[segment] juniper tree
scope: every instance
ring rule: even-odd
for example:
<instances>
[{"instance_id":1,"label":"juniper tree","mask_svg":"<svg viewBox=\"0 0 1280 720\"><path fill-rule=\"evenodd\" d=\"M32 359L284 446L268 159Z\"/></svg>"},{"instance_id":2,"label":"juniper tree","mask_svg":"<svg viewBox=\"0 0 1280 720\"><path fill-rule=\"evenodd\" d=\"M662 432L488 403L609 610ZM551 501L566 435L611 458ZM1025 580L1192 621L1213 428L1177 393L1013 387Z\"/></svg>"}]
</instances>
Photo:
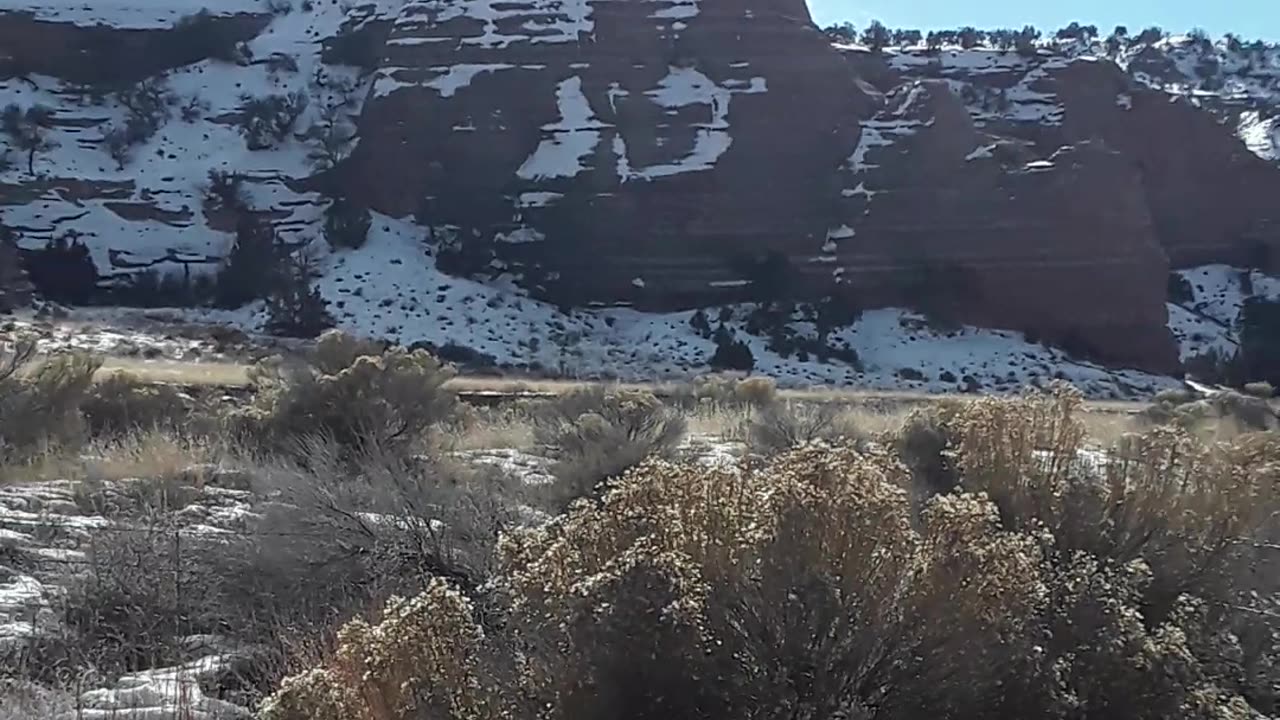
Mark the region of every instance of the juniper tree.
<instances>
[{"instance_id":1,"label":"juniper tree","mask_svg":"<svg viewBox=\"0 0 1280 720\"><path fill-rule=\"evenodd\" d=\"M0 115L0 129L6 134L17 149L26 153L28 173L34 176L34 162L36 154L56 148L58 143L47 135L54 114L52 110L42 105L34 105L25 109L16 104L9 104Z\"/></svg>"}]
</instances>

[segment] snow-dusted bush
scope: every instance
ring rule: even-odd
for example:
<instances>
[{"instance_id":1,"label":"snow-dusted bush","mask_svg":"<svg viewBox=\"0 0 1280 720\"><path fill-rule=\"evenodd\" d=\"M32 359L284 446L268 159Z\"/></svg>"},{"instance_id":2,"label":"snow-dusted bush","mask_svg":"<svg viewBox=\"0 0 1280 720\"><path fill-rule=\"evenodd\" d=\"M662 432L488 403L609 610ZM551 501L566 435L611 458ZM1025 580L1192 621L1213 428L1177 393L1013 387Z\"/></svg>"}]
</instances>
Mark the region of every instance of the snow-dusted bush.
<instances>
[{"instance_id":1,"label":"snow-dusted bush","mask_svg":"<svg viewBox=\"0 0 1280 720\"><path fill-rule=\"evenodd\" d=\"M745 405L755 407L764 407L775 403L777 399L777 384L771 377L749 377L739 381L734 388L734 396L737 401Z\"/></svg>"},{"instance_id":2,"label":"snow-dusted bush","mask_svg":"<svg viewBox=\"0 0 1280 720\"><path fill-rule=\"evenodd\" d=\"M286 95L274 95L257 98L247 95L241 97L242 105L240 112L240 127L250 150L263 150L277 146L287 138L292 131L297 120L308 105L308 97L299 91Z\"/></svg>"},{"instance_id":3,"label":"snow-dusted bush","mask_svg":"<svg viewBox=\"0 0 1280 720\"><path fill-rule=\"evenodd\" d=\"M178 430L186 428L193 421L197 408L195 400L172 385L147 383L127 373L115 372L95 383L87 391L80 406L90 434L95 436L157 429Z\"/></svg>"},{"instance_id":4,"label":"snow-dusted bush","mask_svg":"<svg viewBox=\"0 0 1280 720\"><path fill-rule=\"evenodd\" d=\"M430 429L449 419L456 409L457 397L443 385L454 376L452 370L426 351L391 347L374 354L356 354L347 350L355 345L339 331L330 331L322 335L307 362L299 365L273 361L259 365L251 372L256 392L254 403L240 418L254 437L284 447L300 438L323 437L349 449L388 449L410 447L423 440Z\"/></svg>"},{"instance_id":5,"label":"snow-dusted bush","mask_svg":"<svg viewBox=\"0 0 1280 720\"><path fill-rule=\"evenodd\" d=\"M440 579L415 598L393 600L377 623L354 622L341 632L339 646L331 661L288 680L263 709L266 720L357 717L361 707L387 708L380 718L407 720L417 712L469 718L527 717L524 707L553 718L854 717L898 718L957 717L976 702L1000 697L1000 682L1017 664L1043 599L1038 548L1032 538L1001 533L988 503L969 496L939 500L917 524L897 468L851 452L812 449L783 456L762 469L736 472L689 465L650 463L625 476L597 503L575 505L566 516L542 528L511 535L500 549L497 584L505 601L498 619L481 625L474 600Z\"/></svg>"}]
</instances>

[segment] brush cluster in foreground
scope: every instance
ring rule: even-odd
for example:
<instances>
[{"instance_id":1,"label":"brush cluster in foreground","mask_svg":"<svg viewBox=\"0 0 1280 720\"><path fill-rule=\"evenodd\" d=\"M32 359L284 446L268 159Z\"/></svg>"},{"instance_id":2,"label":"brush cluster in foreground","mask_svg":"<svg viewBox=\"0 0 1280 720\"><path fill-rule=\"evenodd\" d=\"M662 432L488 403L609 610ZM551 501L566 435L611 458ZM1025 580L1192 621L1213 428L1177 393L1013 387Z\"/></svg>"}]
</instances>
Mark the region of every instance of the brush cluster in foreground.
<instances>
[{"instance_id":1,"label":"brush cluster in foreground","mask_svg":"<svg viewBox=\"0 0 1280 720\"><path fill-rule=\"evenodd\" d=\"M247 537L208 544L185 576L199 578L198 603L157 609L152 577L124 577L129 563L98 563L97 594L81 590L74 642L56 649L62 662L125 670L182 657L153 652L182 631L231 632L270 648L246 696L262 720L801 718L1248 718L1277 711L1276 511L1280 508L1280 435L1274 432L1191 433L1197 413L1156 408L1140 431L1090 439L1078 394L1064 386L1018 398L941 403L915 412L894 428L875 431L831 409L787 406L759 379L716 390L704 385L667 404L646 393L591 388L557 399L486 412L462 408L443 387L449 371L428 355L328 335L304 361L266 364L255 373L256 394L230 408L134 384L80 382L81 360L59 359L0 379L0 405L47 413L49 433L15 432L0 413L8 473L29 472L51 458L163 434L209 453L210 437L234 436L245 489L270 502L269 527L302 534L300 543ZM489 440L515 438L548 461L549 480L531 486L494 467L468 464L459 448L479 424ZM751 448L738 462L711 463L686 456L685 431L713 406L733 409L723 428ZM175 487L158 479L135 499L155 517L174 504ZM169 559L163 533L152 547L102 543L100 553Z\"/></svg>"}]
</instances>

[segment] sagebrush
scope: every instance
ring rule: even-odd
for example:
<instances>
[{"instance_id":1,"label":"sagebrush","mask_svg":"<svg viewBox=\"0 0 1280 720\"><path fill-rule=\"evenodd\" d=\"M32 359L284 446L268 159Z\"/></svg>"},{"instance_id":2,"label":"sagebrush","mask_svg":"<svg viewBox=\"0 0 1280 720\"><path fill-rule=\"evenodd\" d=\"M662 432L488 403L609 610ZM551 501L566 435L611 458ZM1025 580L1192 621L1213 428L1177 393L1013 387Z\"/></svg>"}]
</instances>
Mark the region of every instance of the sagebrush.
<instances>
[{"instance_id":1,"label":"sagebrush","mask_svg":"<svg viewBox=\"0 0 1280 720\"><path fill-rule=\"evenodd\" d=\"M1061 389L1048 396L1009 401L987 400L955 408L942 422L959 481L952 491L916 487L917 478L890 453L813 446L781 455L763 466L730 469L650 461L610 486L598 503L578 504L545 526L508 533L499 547L492 584L502 601L483 615L466 589L437 578L418 596L390 601L380 621L348 624L329 660L286 681L263 710L267 720L322 718L396 719L429 716L492 718L646 718L697 717L918 718L922 717L1241 718L1274 711L1275 623L1258 599L1274 593L1274 582L1256 574L1259 541L1270 535L1280 474L1280 439L1259 435L1208 447L1178 429L1163 428L1127 440L1111 454L1085 449L1075 394Z\"/></svg>"}]
</instances>

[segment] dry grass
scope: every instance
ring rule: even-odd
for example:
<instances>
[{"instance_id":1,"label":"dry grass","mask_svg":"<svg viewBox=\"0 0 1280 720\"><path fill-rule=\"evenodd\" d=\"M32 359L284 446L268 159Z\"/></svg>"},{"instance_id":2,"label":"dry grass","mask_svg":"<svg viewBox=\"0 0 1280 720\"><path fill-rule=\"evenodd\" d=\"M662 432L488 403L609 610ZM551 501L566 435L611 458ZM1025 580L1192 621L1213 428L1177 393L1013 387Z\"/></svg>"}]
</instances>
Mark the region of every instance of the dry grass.
<instances>
[{"instance_id":1,"label":"dry grass","mask_svg":"<svg viewBox=\"0 0 1280 720\"><path fill-rule=\"evenodd\" d=\"M136 432L109 438L98 438L79 448L51 448L21 463L9 464L0 469L0 479L14 483L28 483L67 479L111 482L135 479L166 481L182 478L198 482L202 468L232 461L234 452L212 437L189 437L159 429Z\"/></svg>"},{"instance_id":2,"label":"dry grass","mask_svg":"<svg viewBox=\"0 0 1280 720\"><path fill-rule=\"evenodd\" d=\"M1082 410L1079 415L1079 420L1083 423L1087 436L1092 444L1103 447L1112 447L1125 435L1140 430L1132 414L1101 409L1092 409L1086 406Z\"/></svg>"},{"instance_id":3,"label":"dry grass","mask_svg":"<svg viewBox=\"0 0 1280 720\"><path fill-rule=\"evenodd\" d=\"M123 370L145 381L195 386L247 387L250 383L249 376L250 365L227 362L195 362L168 360L145 360L112 357L104 361L102 374ZM518 397L525 395L558 395L587 387L602 385L614 391L634 390L651 392L660 398L676 394L678 385L665 382L641 383L600 383L584 381L485 376L466 376L452 378L445 386L458 393L488 393ZM836 387L778 389L778 399L811 402L834 402L887 407L912 406L933 402L940 398L972 398L964 395L943 395L915 392L886 391ZM1102 413L1129 414L1139 411L1145 404L1132 401L1088 401L1086 407Z\"/></svg>"},{"instance_id":4,"label":"dry grass","mask_svg":"<svg viewBox=\"0 0 1280 720\"><path fill-rule=\"evenodd\" d=\"M227 362L190 362L171 360L145 360L129 358L112 357L104 360L103 365L98 374L99 379L106 378L115 373L125 372L145 382L196 387L216 387L237 388L246 387L250 384L249 365Z\"/></svg>"},{"instance_id":5,"label":"dry grass","mask_svg":"<svg viewBox=\"0 0 1280 720\"><path fill-rule=\"evenodd\" d=\"M441 438L442 448L447 451L466 451L500 449L512 449L527 450L534 447L535 441L532 425L526 413L520 408L506 407L477 409L469 413L462 413L463 417L445 430Z\"/></svg>"}]
</instances>

